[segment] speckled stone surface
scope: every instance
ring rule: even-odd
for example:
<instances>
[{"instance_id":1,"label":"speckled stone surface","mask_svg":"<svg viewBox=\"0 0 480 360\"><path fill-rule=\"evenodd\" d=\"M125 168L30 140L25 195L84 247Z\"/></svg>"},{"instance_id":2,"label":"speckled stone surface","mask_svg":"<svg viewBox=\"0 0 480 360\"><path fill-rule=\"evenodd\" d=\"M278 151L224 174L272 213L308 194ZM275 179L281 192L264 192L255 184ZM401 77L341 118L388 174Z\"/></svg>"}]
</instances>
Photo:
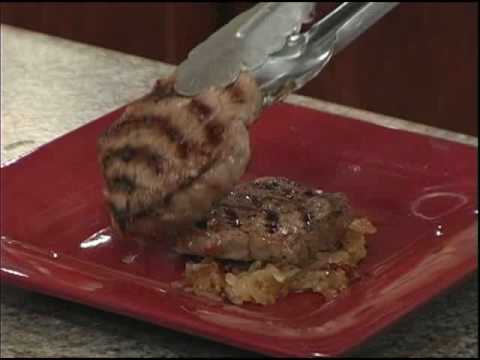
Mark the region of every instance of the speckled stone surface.
<instances>
[{"instance_id":1,"label":"speckled stone surface","mask_svg":"<svg viewBox=\"0 0 480 360\"><path fill-rule=\"evenodd\" d=\"M173 67L157 62L1 25L1 147L2 165L30 152L39 146L144 94L152 85L155 79L171 71ZM1 357L60 357L67 356L90 357L258 357L259 355L165 329L132 319L8 286L1 284ZM356 352L355 356L387 357L478 357L478 279L476 275L417 312L412 314ZM290 96L286 101L390 127L418 132L478 146L477 138L411 123L406 121L299 96Z\"/></svg>"}]
</instances>

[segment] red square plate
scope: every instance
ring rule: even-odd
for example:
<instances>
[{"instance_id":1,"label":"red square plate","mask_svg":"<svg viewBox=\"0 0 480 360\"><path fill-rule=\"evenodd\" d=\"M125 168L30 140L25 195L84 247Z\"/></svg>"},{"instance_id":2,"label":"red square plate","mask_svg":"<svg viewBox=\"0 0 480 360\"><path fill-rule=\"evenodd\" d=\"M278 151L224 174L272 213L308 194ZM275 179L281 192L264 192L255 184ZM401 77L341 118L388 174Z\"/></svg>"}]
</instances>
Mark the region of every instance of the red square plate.
<instances>
[{"instance_id":1,"label":"red square plate","mask_svg":"<svg viewBox=\"0 0 480 360\"><path fill-rule=\"evenodd\" d=\"M1 170L1 279L12 284L151 322L247 349L278 356L335 356L345 353L477 269L475 228L476 222L477 175L476 148L384 127L286 104L279 104L265 112L252 130L253 156L246 178L270 175L280 175L330 191L346 192L355 208L370 218L380 231L369 240L369 255L360 268L364 276L342 295L326 304L320 296L312 294L292 295L271 306L237 306L221 304L191 295L170 287L169 282L182 278L184 259L173 253L167 241L142 251L135 245L112 235L102 193L102 181L96 158L95 145L98 135L121 113L121 109L60 138Z\"/></svg>"}]
</instances>

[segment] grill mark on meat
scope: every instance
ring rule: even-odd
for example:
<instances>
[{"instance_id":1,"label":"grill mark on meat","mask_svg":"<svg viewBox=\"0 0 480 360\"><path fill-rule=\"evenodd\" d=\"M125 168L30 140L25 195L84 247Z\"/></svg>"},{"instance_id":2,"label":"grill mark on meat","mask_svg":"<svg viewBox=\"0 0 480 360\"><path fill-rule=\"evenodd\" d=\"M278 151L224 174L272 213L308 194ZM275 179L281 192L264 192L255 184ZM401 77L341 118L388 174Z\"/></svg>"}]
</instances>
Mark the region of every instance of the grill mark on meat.
<instances>
[{"instance_id":1,"label":"grill mark on meat","mask_svg":"<svg viewBox=\"0 0 480 360\"><path fill-rule=\"evenodd\" d=\"M110 192L118 192L130 194L135 191L136 187L137 187L134 181L128 177L126 176L119 176L112 178L108 183L108 187Z\"/></svg>"},{"instance_id":2,"label":"grill mark on meat","mask_svg":"<svg viewBox=\"0 0 480 360\"><path fill-rule=\"evenodd\" d=\"M253 118L259 110L261 94L254 82L241 80L247 75L241 74L238 85L210 92L206 92L195 98L186 98L175 92L173 76L156 82L150 92L127 107L121 116L115 121L98 141L99 162L102 167L106 188L106 195L123 213L128 215L127 232L148 234L153 228L150 222L165 221L165 225L184 224L184 218L205 211L207 206L224 194L229 186L233 187L243 172L250 155L248 137L244 121ZM131 195L127 196L127 192L122 193L108 194L108 181L123 174L135 180L138 187ZM187 179L186 174L201 176L199 170L215 156L217 161L207 173L198 180L191 177ZM131 215L145 216L150 209L155 212L147 222L143 217L136 224ZM149 157L147 153L143 153L137 149L143 146L160 155ZM235 162L221 163L218 159L235 158ZM125 147L125 152L114 153L120 147ZM244 102L244 104L235 106L234 101ZM260 222L263 214L259 207L259 216ZM242 220L243 213L235 208ZM195 122L187 125L188 120ZM202 191L194 192L198 187ZM185 208L191 206L191 211ZM128 185L124 190L129 191Z\"/></svg>"},{"instance_id":3,"label":"grill mark on meat","mask_svg":"<svg viewBox=\"0 0 480 360\"><path fill-rule=\"evenodd\" d=\"M279 215L276 211L269 209L265 209L265 216L266 224L265 224L267 229L270 233L274 233L278 231L279 225Z\"/></svg>"},{"instance_id":4,"label":"grill mark on meat","mask_svg":"<svg viewBox=\"0 0 480 360\"><path fill-rule=\"evenodd\" d=\"M166 194L162 200L154 202L148 206L133 213L131 213L127 210L120 210L111 205L112 211L113 214L122 231L125 231L126 227L128 223L140 218L152 215L156 210L157 207L164 205L168 206L170 205L174 195L178 192L186 189L192 185L195 181L203 175L211 168L215 165L217 159L215 158L200 169L199 173L195 176L188 177L178 186L177 190Z\"/></svg>"},{"instance_id":5,"label":"grill mark on meat","mask_svg":"<svg viewBox=\"0 0 480 360\"><path fill-rule=\"evenodd\" d=\"M241 211L252 212L256 212L252 215L256 216L257 215L256 213L257 209L253 207L241 205L242 204L235 204L234 207L239 210Z\"/></svg>"},{"instance_id":6,"label":"grill mark on meat","mask_svg":"<svg viewBox=\"0 0 480 360\"><path fill-rule=\"evenodd\" d=\"M130 216L129 221L133 221L140 218L149 216L155 213L155 208L149 207L147 207L131 215Z\"/></svg>"},{"instance_id":7,"label":"grill mark on meat","mask_svg":"<svg viewBox=\"0 0 480 360\"><path fill-rule=\"evenodd\" d=\"M122 232L124 232L126 228L126 226L129 221L129 217L128 212L124 209L120 209L116 207L113 203L109 202L109 206L112 214L115 220L115 221Z\"/></svg>"},{"instance_id":8,"label":"grill mark on meat","mask_svg":"<svg viewBox=\"0 0 480 360\"><path fill-rule=\"evenodd\" d=\"M193 183L207 172L214 166L218 159L214 158L203 166L199 171L197 175L188 177L178 186L176 190L168 193L164 196L162 200L155 201L145 208L132 214L132 219L137 219L152 214L156 208L163 206L169 206L175 194L190 187Z\"/></svg>"},{"instance_id":9,"label":"grill mark on meat","mask_svg":"<svg viewBox=\"0 0 480 360\"><path fill-rule=\"evenodd\" d=\"M181 191L185 189L186 189L191 186L194 181L199 177L197 176L187 176L183 182L178 186L177 191Z\"/></svg>"},{"instance_id":10,"label":"grill mark on meat","mask_svg":"<svg viewBox=\"0 0 480 360\"><path fill-rule=\"evenodd\" d=\"M242 88L233 84L227 91L228 94L231 101L236 104L244 104L246 101L246 96Z\"/></svg>"},{"instance_id":11,"label":"grill mark on meat","mask_svg":"<svg viewBox=\"0 0 480 360\"><path fill-rule=\"evenodd\" d=\"M132 161L136 161L145 163L156 175L163 173L165 160L162 156L156 153L152 150L146 146L137 147L133 147L129 145L125 145L127 146L108 152L103 159L102 163L104 170L107 170L112 163L114 159L120 158L124 163L128 163Z\"/></svg>"},{"instance_id":12,"label":"grill mark on meat","mask_svg":"<svg viewBox=\"0 0 480 360\"><path fill-rule=\"evenodd\" d=\"M184 159L192 152L195 147L194 144L187 140L181 130L176 127L172 123L169 118L161 116L154 116L156 117L150 118L163 133L168 139L172 143L177 144L177 151L180 157L180 158Z\"/></svg>"},{"instance_id":13,"label":"grill mark on meat","mask_svg":"<svg viewBox=\"0 0 480 360\"><path fill-rule=\"evenodd\" d=\"M143 129L147 128L158 131L168 139L170 143L176 144L177 151L180 158L185 159L189 154L198 149L198 146L187 139L185 137L181 130L174 125L168 117L156 115L154 116L145 116L139 117L133 116L126 120L112 127L108 132L108 136L111 138L127 134L139 129ZM215 136L218 136L218 129L214 128L209 130L210 136L216 139ZM221 131L223 132L223 125Z\"/></svg>"},{"instance_id":14,"label":"grill mark on meat","mask_svg":"<svg viewBox=\"0 0 480 360\"><path fill-rule=\"evenodd\" d=\"M193 182L194 182L202 176L207 172L214 166L217 161L217 158L213 158L203 166L200 169L197 175L187 177L178 187L178 191L184 190L191 186Z\"/></svg>"},{"instance_id":15,"label":"grill mark on meat","mask_svg":"<svg viewBox=\"0 0 480 360\"><path fill-rule=\"evenodd\" d=\"M181 159L186 159L190 154L194 154L196 156L209 156L210 153L201 145L192 142L186 141L182 141L178 146L178 152Z\"/></svg>"},{"instance_id":16,"label":"grill mark on meat","mask_svg":"<svg viewBox=\"0 0 480 360\"><path fill-rule=\"evenodd\" d=\"M217 146L222 142L225 129L224 125L217 121L211 121L211 122L205 125L205 133L208 143L213 146Z\"/></svg>"},{"instance_id":17,"label":"grill mark on meat","mask_svg":"<svg viewBox=\"0 0 480 360\"><path fill-rule=\"evenodd\" d=\"M173 143L180 143L184 140L184 136L180 129L176 128L172 123L169 118L162 116L158 116L144 118L144 122L149 120L153 122L157 125L159 129L161 129L167 138Z\"/></svg>"},{"instance_id":18,"label":"grill mark on meat","mask_svg":"<svg viewBox=\"0 0 480 360\"><path fill-rule=\"evenodd\" d=\"M111 126L107 131L105 135L109 137L124 135L128 135L132 131L139 129L150 128L161 128L165 127L160 124L160 121L163 121L164 118L160 116L156 116L155 118L159 123L153 122L154 118L150 116L143 116L129 115L126 119Z\"/></svg>"},{"instance_id":19,"label":"grill mark on meat","mask_svg":"<svg viewBox=\"0 0 480 360\"><path fill-rule=\"evenodd\" d=\"M239 227L241 226L240 220L238 214L232 209L228 207L225 207L224 210L225 215L228 222L228 223L232 225L232 226Z\"/></svg>"},{"instance_id":20,"label":"grill mark on meat","mask_svg":"<svg viewBox=\"0 0 480 360\"><path fill-rule=\"evenodd\" d=\"M195 222L194 226L199 229L204 230L206 230L208 228L208 224L206 219L202 219L202 220Z\"/></svg>"},{"instance_id":21,"label":"grill mark on meat","mask_svg":"<svg viewBox=\"0 0 480 360\"><path fill-rule=\"evenodd\" d=\"M262 207L262 202L254 195L250 195L250 198L253 205L258 208Z\"/></svg>"},{"instance_id":22,"label":"grill mark on meat","mask_svg":"<svg viewBox=\"0 0 480 360\"><path fill-rule=\"evenodd\" d=\"M147 160L148 166L154 171L156 175L160 175L164 170L164 160L160 155L153 153L148 155Z\"/></svg>"},{"instance_id":23,"label":"grill mark on meat","mask_svg":"<svg viewBox=\"0 0 480 360\"><path fill-rule=\"evenodd\" d=\"M225 253L217 256L245 261L255 260L289 262L293 264L306 264L315 263L317 251L331 252L340 249L349 223L349 205L346 198L328 194L319 194L315 188L311 188L314 195L311 199L305 194L309 187L281 178L274 180L279 186L274 190L263 189L260 184L268 182L268 188L272 186L271 179L264 178L237 185L229 194L215 204L207 217L207 229L195 228L195 233L181 235L188 239L198 239L194 247L185 243L177 249L181 253L202 255L206 256L201 245L215 238L224 245ZM262 203L257 208L252 200L253 195ZM289 188L294 195L293 200L286 198ZM239 228L234 226L237 215L240 222ZM236 212L230 214L227 208ZM216 226L209 225L216 222Z\"/></svg>"},{"instance_id":24,"label":"grill mark on meat","mask_svg":"<svg viewBox=\"0 0 480 360\"><path fill-rule=\"evenodd\" d=\"M180 156L180 158L185 159L191 153L192 149L191 143L183 142L178 145L178 152Z\"/></svg>"},{"instance_id":25,"label":"grill mark on meat","mask_svg":"<svg viewBox=\"0 0 480 360\"><path fill-rule=\"evenodd\" d=\"M124 162L128 162L134 157L135 157L137 150L136 150L129 146L123 147L125 148L120 149L119 154L118 154Z\"/></svg>"},{"instance_id":26,"label":"grill mark on meat","mask_svg":"<svg viewBox=\"0 0 480 360\"><path fill-rule=\"evenodd\" d=\"M199 100L194 98L194 100L193 98L188 106L188 108L191 114L201 123L205 121L207 119L213 114L213 110L210 106Z\"/></svg>"}]
</instances>

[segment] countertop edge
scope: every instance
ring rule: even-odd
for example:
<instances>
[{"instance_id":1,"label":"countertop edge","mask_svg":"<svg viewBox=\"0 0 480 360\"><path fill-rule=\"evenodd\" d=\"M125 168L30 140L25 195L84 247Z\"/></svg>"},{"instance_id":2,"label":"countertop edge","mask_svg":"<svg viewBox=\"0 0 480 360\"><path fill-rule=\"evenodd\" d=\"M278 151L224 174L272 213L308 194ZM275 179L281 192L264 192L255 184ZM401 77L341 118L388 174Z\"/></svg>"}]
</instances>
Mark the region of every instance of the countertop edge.
<instances>
[{"instance_id":1,"label":"countertop edge","mask_svg":"<svg viewBox=\"0 0 480 360\"><path fill-rule=\"evenodd\" d=\"M285 100L285 102L306 107L328 113L343 116L389 128L399 130L404 130L420 134L427 134L430 136L457 142L476 147L478 147L478 138L473 136L435 127L398 118L369 111L350 107L327 101L296 94L291 94Z\"/></svg>"}]
</instances>

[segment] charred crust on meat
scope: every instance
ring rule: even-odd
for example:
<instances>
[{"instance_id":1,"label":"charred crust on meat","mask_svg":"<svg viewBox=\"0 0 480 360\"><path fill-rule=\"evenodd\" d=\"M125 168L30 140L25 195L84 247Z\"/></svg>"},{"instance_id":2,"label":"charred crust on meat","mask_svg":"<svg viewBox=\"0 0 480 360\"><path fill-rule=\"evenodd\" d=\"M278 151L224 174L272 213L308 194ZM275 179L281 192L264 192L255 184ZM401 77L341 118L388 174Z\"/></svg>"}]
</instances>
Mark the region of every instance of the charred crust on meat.
<instances>
[{"instance_id":1,"label":"charred crust on meat","mask_svg":"<svg viewBox=\"0 0 480 360\"><path fill-rule=\"evenodd\" d=\"M135 155L135 149L129 146L125 146L127 147L122 148L120 154L121 159L125 162L129 162Z\"/></svg>"},{"instance_id":2,"label":"charred crust on meat","mask_svg":"<svg viewBox=\"0 0 480 360\"><path fill-rule=\"evenodd\" d=\"M310 189L304 192L304 194L305 196L310 197L312 197L316 194L311 190Z\"/></svg>"},{"instance_id":3,"label":"charred crust on meat","mask_svg":"<svg viewBox=\"0 0 480 360\"><path fill-rule=\"evenodd\" d=\"M148 207L146 208L145 208L136 213L134 217L137 218L139 218L149 216L155 213L155 209L151 208L152 207Z\"/></svg>"},{"instance_id":4,"label":"charred crust on meat","mask_svg":"<svg viewBox=\"0 0 480 360\"><path fill-rule=\"evenodd\" d=\"M177 192L184 190L188 188L198 179L211 169L218 160L215 158L203 166L195 176L189 176L184 179L179 185L176 190L166 194L162 200L153 202L149 207L141 211L147 211L149 215L154 212L156 208L163 205L167 206L167 207L171 205L173 198ZM139 217L138 213L136 213L132 216L135 218Z\"/></svg>"},{"instance_id":5,"label":"charred crust on meat","mask_svg":"<svg viewBox=\"0 0 480 360\"><path fill-rule=\"evenodd\" d=\"M117 136L121 134L126 134L138 130L148 128L159 133L167 138L171 143L176 144L179 157L183 159L187 157L191 153L204 153L205 151L199 146L189 141L185 137L181 130L174 126L169 118L156 115L152 116L132 117L112 127L109 131L109 136ZM207 136L210 136L209 141L215 145L217 145L221 140L221 135L223 132L223 125L221 129L207 125Z\"/></svg>"},{"instance_id":6,"label":"charred crust on meat","mask_svg":"<svg viewBox=\"0 0 480 360\"><path fill-rule=\"evenodd\" d=\"M154 153L150 153L146 158L147 160L148 166L154 171L156 175L160 175L164 170L164 159L159 155Z\"/></svg>"},{"instance_id":7,"label":"charred crust on meat","mask_svg":"<svg viewBox=\"0 0 480 360\"><path fill-rule=\"evenodd\" d=\"M185 137L181 130L174 126L168 118L164 117L158 117L158 116L154 118L158 124L158 126L166 137L168 138L170 142L177 144L177 150L180 157L184 159L193 151L196 149L195 145L188 141Z\"/></svg>"},{"instance_id":8,"label":"charred crust on meat","mask_svg":"<svg viewBox=\"0 0 480 360\"><path fill-rule=\"evenodd\" d=\"M167 206L169 206L171 203L172 199L174 195L174 193L169 193L166 195L165 196L163 200L163 203Z\"/></svg>"},{"instance_id":9,"label":"charred crust on meat","mask_svg":"<svg viewBox=\"0 0 480 360\"><path fill-rule=\"evenodd\" d=\"M126 210L117 208L114 204L110 203L109 202L109 206L112 214L119 228L122 232L124 232L129 221L129 216Z\"/></svg>"},{"instance_id":10,"label":"charred crust on meat","mask_svg":"<svg viewBox=\"0 0 480 360\"><path fill-rule=\"evenodd\" d=\"M180 191L189 188L192 184L199 176L187 176L183 182L179 185L178 190Z\"/></svg>"},{"instance_id":11,"label":"charred crust on meat","mask_svg":"<svg viewBox=\"0 0 480 360\"><path fill-rule=\"evenodd\" d=\"M252 203L255 207L260 208L262 206L262 202L254 195L250 195L250 199Z\"/></svg>"},{"instance_id":12,"label":"charred crust on meat","mask_svg":"<svg viewBox=\"0 0 480 360\"><path fill-rule=\"evenodd\" d=\"M156 115L154 116L131 116L123 121L116 124L109 129L109 136L113 136L125 133L125 134L138 129L143 129L146 127L159 130L160 132L168 138L168 140L174 143L180 143L183 138L183 134L176 127L172 125L168 117Z\"/></svg>"},{"instance_id":13,"label":"charred crust on meat","mask_svg":"<svg viewBox=\"0 0 480 360\"><path fill-rule=\"evenodd\" d=\"M126 146L106 153L102 161L103 168L106 170L113 162L115 159L119 159L125 163L128 163L132 161L141 162L145 163L148 168L149 168L157 175L161 174L164 170L164 165L165 161L162 156L154 152L146 146L140 147L135 148L129 145Z\"/></svg>"},{"instance_id":14,"label":"charred crust on meat","mask_svg":"<svg viewBox=\"0 0 480 360\"><path fill-rule=\"evenodd\" d=\"M119 176L111 179L108 183L108 187L111 192L118 192L130 194L131 193L136 189L136 186L133 180L125 176Z\"/></svg>"},{"instance_id":15,"label":"charred crust on meat","mask_svg":"<svg viewBox=\"0 0 480 360\"><path fill-rule=\"evenodd\" d=\"M179 145L178 150L179 148L179 154L182 159L187 158L190 154L194 154L195 156L202 157L210 157L212 152L212 149L208 146L204 144L199 144L194 142L190 142L184 141Z\"/></svg>"},{"instance_id":16,"label":"charred crust on meat","mask_svg":"<svg viewBox=\"0 0 480 360\"><path fill-rule=\"evenodd\" d=\"M105 170L110 164L113 158L111 155L112 154L107 154L101 158L101 164L103 169Z\"/></svg>"},{"instance_id":17,"label":"charred crust on meat","mask_svg":"<svg viewBox=\"0 0 480 360\"><path fill-rule=\"evenodd\" d=\"M121 158L122 161L126 163L133 159L135 156L135 150L131 147L127 145L127 146L124 147L113 151L107 152L105 156L103 157L102 164L105 169L110 165L111 161L115 158Z\"/></svg>"},{"instance_id":18,"label":"charred crust on meat","mask_svg":"<svg viewBox=\"0 0 480 360\"><path fill-rule=\"evenodd\" d=\"M216 162L216 159L213 159L204 165L204 167L203 165L195 176L187 176L180 184L177 189L177 191L181 191L186 189L190 187L193 183L211 169Z\"/></svg>"},{"instance_id":19,"label":"charred crust on meat","mask_svg":"<svg viewBox=\"0 0 480 360\"><path fill-rule=\"evenodd\" d=\"M147 124L150 120L150 122L154 122L156 125L172 143L181 143L184 136L181 131L172 124L169 118L157 115L152 117L145 117L144 120Z\"/></svg>"},{"instance_id":20,"label":"charred crust on meat","mask_svg":"<svg viewBox=\"0 0 480 360\"><path fill-rule=\"evenodd\" d=\"M236 227L240 227L241 226L240 219L237 213L232 209L228 207L225 207L224 210L225 216L229 224Z\"/></svg>"},{"instance_id":21,"label":"charred crust on meat","mask_svg":"<svg viewBox=\"0 0 480 360\"><path fill-rule=\"evenodd\" d=\"M197 229L206 230L208 227L208 223L206 219L202 219L194 223L194 225Z\"/></svg>"},{"instance_id":22,"label":"charred crust on meat","mask_svg":"<svg viewBox=\"0 0 480 360\"><path fill-rule=\"evenodd\" d=\"M190 144L186 142L181 142L183 143L178 144L178 153L180 157L180 158L184 159L187 157L191 150L190 149Z\"/></svg>"},{"instance_id":23,"label":"charred crust on meat","mask_svg":"<svg viewBox=\"0 0 480 360\"><path fill-rule=\"evenodd\" d=\"M278 188L279 186L278 182L277 182L274 180L270 180L268 181L262 182L258 182L257 185L259 187L262 189L270 190L274 190Z\"/></svg>"},{"instance_id":24,"label":"charred crust on meat","mask_svg":"<svg viewBox=\"0 0 480 360\"><path fill-rule=\"evenodd\" d=\"M218 145L222 142L225 129L224 125L217 121L213 121L205 125L205 133L208 143L214 146Z\"/></svg>"},{"instance_id":25,"label":"charred crust on meat","mask_svg":"<svg viewBox=\"0 0 480 360\"><path fill-rule=\"evenodd\" d=\"M202 228L205 224L194 227L200 247L186 242L180 252L201 254L207 256L211 254L204 249L203 245L215 240L227 250L225 254L231 252L231 256L243 261L258 260L306 265L310 266L315 264L315 270L323 265L323 261L317 264L316 254L321 251L327 254L342 248L350 219L345 207L349 208L347 199L328 194L319 195L316 189L310 188L315 196L309 199L305 194L309 187L281 178L274 178L279 185L274 191L260 187L264 181L271 187L271 178L261 178L245 183L239 184L214 205L208 213L207 229ZM254 206L252 199L254 195L261 201L261 207ZM286 197L290 190L295 195L292 201ZM240 221L240 227L234 227L237 217ZM255 242L253 247L250 242L252 238Z\"/></svg>"},{"instance_id":26,"label":"charred crust on meat","mask_svg":"<svg viewBox=\"0 0 480 360\"><path fill-rule=\"evenodd\" d=\"M195 118L201 122L209 118L213 113L213 109L208 105L198 99L194 98L195 99L192 99L188 106L189 111L195 116Z\"/></svg>"},{"instance_id":27,"label":"charred crust on meat","mask_svg":"<svg viewBox=\"0 0 480 360\"><path fill-rule=\"evenodd\" d=\"M265 225L267 229L270 233L274 233L278 231L279 223L279 215L276 211L269 209L265 209L265 217L266 223Z\"/></svg>"},{"instance_id":28,"label":"charred crust on meat","mask_svg":"<svg viewBox=\"0 0 480 360\"><path fill-rule=\"evenodd\" d=\"M195 152L196 153L200 153L199 147L194 144L187 141L182 141L178 146L178 153L180 157L180 158L184 159L188 157L191 153Z\"/></svg>"}]
</instances>

